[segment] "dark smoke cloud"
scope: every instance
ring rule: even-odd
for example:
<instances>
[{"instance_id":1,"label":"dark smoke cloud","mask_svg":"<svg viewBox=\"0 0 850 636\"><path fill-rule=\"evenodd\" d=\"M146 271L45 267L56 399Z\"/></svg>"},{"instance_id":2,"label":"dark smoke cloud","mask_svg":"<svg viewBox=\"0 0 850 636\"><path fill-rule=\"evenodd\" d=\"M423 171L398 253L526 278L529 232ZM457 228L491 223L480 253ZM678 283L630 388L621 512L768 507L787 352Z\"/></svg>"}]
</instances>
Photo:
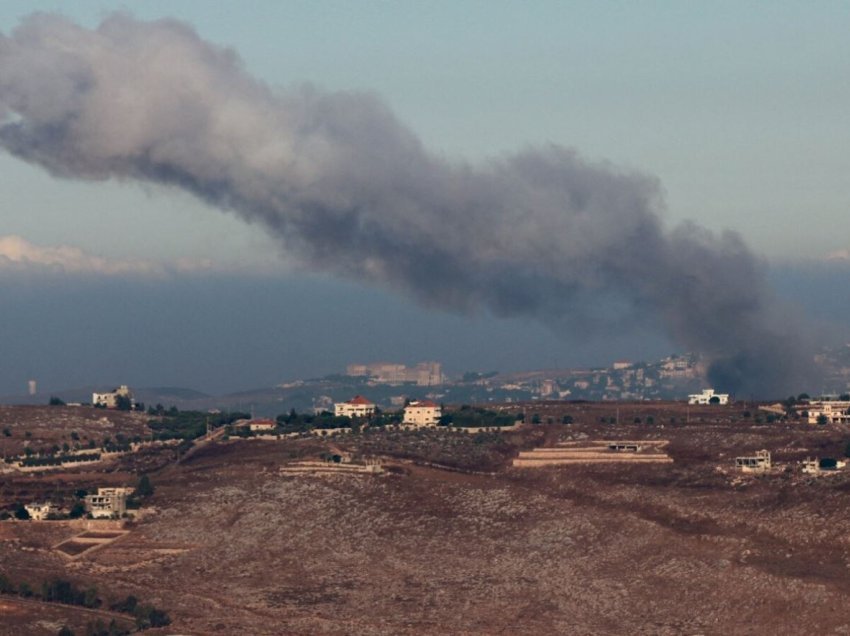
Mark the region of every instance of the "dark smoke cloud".
<instances>
[{"instance_id":1,"label":"dark smoke cloud","mask_svg":"<svg viewBox=\"0 0 850 636\"><path fill-rule=\"evenodd\" d=\"M118 13L91 31L52 15L32 15L8 37L0 35L0 143L9 152L65 178L135 180L175 186L191 192L208 203L264 225L281 240L285 249L309 267L397 289L430 306L456 311L486 310L502 316L529 315L560 329L623 329L635 321L660 321L675 341L708 357L716 387L746 394L783 393L795 389L802 360L795 341L771 320L772 305L760 263L736 234L714 235L693 224L666 230L659 219L660 186L653 178L586 161L571 150L555 146L527 150L477 166L435 157L375 96L357 92L328 93L307 85L277 92L245 73L235 53L206 43L187 25L171 20L142 22Z\"/></svg>"}]
</instances>

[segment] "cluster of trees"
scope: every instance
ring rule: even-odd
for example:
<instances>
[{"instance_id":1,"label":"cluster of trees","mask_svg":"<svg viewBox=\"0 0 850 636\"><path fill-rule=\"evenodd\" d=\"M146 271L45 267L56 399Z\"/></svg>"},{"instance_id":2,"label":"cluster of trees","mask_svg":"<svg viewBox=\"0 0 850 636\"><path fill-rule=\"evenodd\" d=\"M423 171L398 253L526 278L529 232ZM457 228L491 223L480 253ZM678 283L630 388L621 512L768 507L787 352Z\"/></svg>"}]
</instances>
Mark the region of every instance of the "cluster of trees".
<instances>
[{"instance_id":1,"label":"cluster of trees","mask_svg":"<svg viewBox=\"0 0 850 636\"><path fill-rule=\"evenodd\" d=\"M37 466L58 466L67 463L75 463L100 460L100 453L93 453L58 455L34 456L29 455L21 460L21 464L26 467ZM14 461L14 457L9 459Z\"/></svg>"},{"instance_id":2,"label":"cluster of trees","mask_svg":"<svg viewBox=\"0 0 850 636\"><path fill-rule=\"evenodd\" d=\"M98 594L97 588L93 586L82 588L70 581L62 579L55 579L43 582L38 592L27 582L14 583L4 574L0 572L0 594L12 594L27 598L34 598L46 602L78 606L92 609L101 607L104 603ZM165 611L140 603L137 598L131 595L125 599L108 605L110 610L133 616L137 629L142 630L159 627L165 627L172 622ZM88 625L87 636L114 636L130 634L129 630L122 628L113 621L107 626L100 621ZM74 635L67 626L58 631L61 636Z\"/></svg>"},{"instance_id":3,"label":"cluster of trees","mask_svg":"<svg viewBox=\"0 0 850 636\"><path fill-rule=\"evenodd\" d=\"M446 413L441 416L439 426L471 427L504 427L514 425L517 420L525 418L523 414L500 413L482 408L464 405L458 410L450 413Z\"/></svg>"},{"instance_id":4,"label":"cluster of trees","mask_svg":"<svg viewBox=\"0 0 850 636\"><path fill-rule=\"evenodd\" d=\"M340 428L351 428L357 431L366 421L371 426L384 426L401 422L402 416L398 413L384 413L379 410L369 418L351 418L347 416L337 416L333 413L326 411L316 414L297 413L293 408L289 413L276 416L277 428L283 433L305 432L316 429L321 430Z\"/></svg>"},{"instance_id":5,"label":"cluster of trees","mask_svg":"<svg viewBox=\"0 0 850 636\"><path fill-rule=\"evenodd\" d=\"M199 411L180 411L174 407L166 410L160 404L156 407L148 410L149 415L155 415L156 419L150 419L148 425L154 432L154 438L162 440L175 439L192 440L205 434L208 425L212 428L217 428L231 424L237 420L250 418L250 414L238 412L225 412L212 414Z\"/></svg>"}]
</instances>

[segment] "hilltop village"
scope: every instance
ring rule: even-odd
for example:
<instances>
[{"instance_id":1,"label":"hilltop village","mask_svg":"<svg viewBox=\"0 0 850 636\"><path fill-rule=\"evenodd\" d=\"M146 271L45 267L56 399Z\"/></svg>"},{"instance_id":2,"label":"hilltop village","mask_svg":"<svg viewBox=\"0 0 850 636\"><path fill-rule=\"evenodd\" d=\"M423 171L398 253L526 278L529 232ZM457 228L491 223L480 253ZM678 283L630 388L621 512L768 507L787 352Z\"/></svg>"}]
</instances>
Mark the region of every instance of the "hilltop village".
<instances>
[{"instance_id":1,"label":"hilltop village","mask_svg":"<svg viewBox=\"0 0 850 636\"><path fill-rule=\"evenodd\" d=\"M504 634L503 625L553 633L567 616L579 633L622 632L641 614L641 599L617 597L612 586L627 583L661 599L655 607L667 627L635 633L733 630L729 606L762 625L781 620L768 608L802 589L807 601L788 608L818 630L841 628L844 618L823 609L841 600L849 583L840 528L850 520L843 493L850 488L850 396L792 396L778 402L750 402L704 387L678 401L599 401L544 399L466 405L413 396L387 406L363 391L319 408L261 416L244 411L190 410L141 403L130 386L92 393L90 404L66 404L56 396L41 406L1 406L0 601L6 622L21 634L123 634L148 630L161 633L234 633L249 626L252 633L439 633L460 615L460 632ZM709 580L732 580L691 602L700 612L683 612L683 598L692 592L695 567ZM441 370L433 366L412 371L430 390ZM428 610L399 603L399 594L415 605L422 596L404 589L427 590ZM535 606L526 618L506 615L510 607ZM840 563L819 575L808 563ZM360 388L384 387L380 373ZM416 386L409 375L392 389ZM666 547L647 549L637 539ZM540 594L554 600L538 606Z\"/></svg>"}]
</instances>

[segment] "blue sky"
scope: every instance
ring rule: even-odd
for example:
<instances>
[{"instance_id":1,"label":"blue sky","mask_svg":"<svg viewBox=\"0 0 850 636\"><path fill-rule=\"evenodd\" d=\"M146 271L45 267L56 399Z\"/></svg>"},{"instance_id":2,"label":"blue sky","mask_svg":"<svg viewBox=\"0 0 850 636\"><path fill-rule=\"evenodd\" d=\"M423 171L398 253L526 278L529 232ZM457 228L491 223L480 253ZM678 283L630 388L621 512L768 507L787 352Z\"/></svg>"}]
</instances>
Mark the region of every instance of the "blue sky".
<instances>
[{"instance_id":1,"label":"blue sky","mask_svg":"<svg viewBox=\"0 0 850 636\"><path fill-rule=\"evenodd\" d=\"M753 248L773 263L850 259L850 37L850 6L845 2L628 2L218 2L70 3L9 0L0 4L0 30L8 35L22 17L34 11L56 11L92 27L109 11L128 10L141 19L172 17L189 22L203 38L237 50L249 72L276 87L308 81L330 90L367 90L379 95L430 150L452 158L478 162L528 146L552 143L575 148L584 156L657 176L664 188L668 223L691 219L713 230L736 229ZM226 274L300 280L310 277L292 264L262 229L205 206L183 193L125 183L84 183L60 180L4 154L0 156L0 236L16 235L39 249L67 245L95 258L132 262L213 261L211 276ZM492 347L502 338L506 323L481 324L452 318L458 330L493 332ZM238 387L292 376L268 359L263 373L233 384ZM532 327L526 350L546 351L546 331ZM574 345L564 344L563 363L591 361L591 351L569 357ZM422 313L404 300L386 299L413 320ZM363 361L391 354L374 343L358 354ZM155 375L152 365L126 369L140 383ZM222 390L226 379L206 380L197 368L194 384ZM326 297L342 283L312 280ZM535 356L514 352L520 366L534 367ZM338 361L324 358L314 368L329 371ZM640 343L622 348L625 356L643 352ZM300 302L310 302L310 292L301 287ZM599 359L616 355L600 348ZM357 285L344 292L358 295Z\"/></svg>"}]
</instances>

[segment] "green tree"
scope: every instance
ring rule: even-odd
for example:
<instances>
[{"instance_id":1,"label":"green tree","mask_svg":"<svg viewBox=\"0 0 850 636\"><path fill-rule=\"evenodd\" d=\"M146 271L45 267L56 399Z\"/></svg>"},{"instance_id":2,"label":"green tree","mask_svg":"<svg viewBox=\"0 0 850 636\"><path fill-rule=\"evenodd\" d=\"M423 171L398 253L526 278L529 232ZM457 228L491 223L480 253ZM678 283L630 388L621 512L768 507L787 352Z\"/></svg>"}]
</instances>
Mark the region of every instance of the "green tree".
<instances>
[{"instance_id":1,"label":"green tree","mask_svg":"<svg viewBox=\"0 0 850 636\"><path fill-rule=\"evenodd\" d=\"M21 520L30 520L30 515L24 506L24 505L19 503L16 507L14 513L15 518Z\"/></svg>"},{"instance_id":2,"label":"green tree","mask_svg":"<svg viewBox=\"0 0 850 636\"><path fill-rule=\"evenodd\" d=\"M133 495L140 497L148 497L154 494L154 488L147 474L145 474L140 477Z\"/></svg>"},{"instance_id":3,"label":"green tree","mask_svg":"<svg viewBox=\"0 0 850 636\"><path fill-rule=\"evenodd\" d=\"M827 416L823 414L822 414L817 417L817 424L822 426L828 424L829 421Z\"/></svg>"},{"instance_id":4,"label":"green tree","mask_svg":"<svg viewBox=\"0 0 850 636\"><path fill-rule=\"evenodd\" d=\"M4 575L0 572L0 593L9 593L15 591L15 587L11 581Z\"/></svg>"},{"instance_id":5,"label":"green tree","mask_svg":"<svg viewBox=\"0 0 850 636\"><path fill-rule=\"evenodd\" d=\"M130 595L123 601L121 601L112 605L111 608L114 611L125 613L133 613L138 605L138 600L134 595Z\"/></svg>"},{"instance_id":6,"label":"green tree","mask_svg":"<svg viewBox=\"0 0 850 636\"><path fill-rule=\"evenodd\" d=\"M717 395L713 396L709 399L709 404L718 404L720 403L720 399Z\"/></svg>"},{"instance_id":7,"label":"green tree","mask_svg":"<svg viewBox=\"0 0 850 636\"><path fill-rule=\"evenodd\" d=\"M74 636L74 632L66 625L64 625L59 631L57 635L58 636Z\"/></svg>"},{"instance_id":8,"label":"green tree","mask_svg":"<svg viewBox=\"0 0 850 636\"><path fill-rule=\"evenodd\" d=\"M65 406L66 404L61 398L54 396L50 396L48 404L51 406Z\"/></svg>"}]
</instances>

